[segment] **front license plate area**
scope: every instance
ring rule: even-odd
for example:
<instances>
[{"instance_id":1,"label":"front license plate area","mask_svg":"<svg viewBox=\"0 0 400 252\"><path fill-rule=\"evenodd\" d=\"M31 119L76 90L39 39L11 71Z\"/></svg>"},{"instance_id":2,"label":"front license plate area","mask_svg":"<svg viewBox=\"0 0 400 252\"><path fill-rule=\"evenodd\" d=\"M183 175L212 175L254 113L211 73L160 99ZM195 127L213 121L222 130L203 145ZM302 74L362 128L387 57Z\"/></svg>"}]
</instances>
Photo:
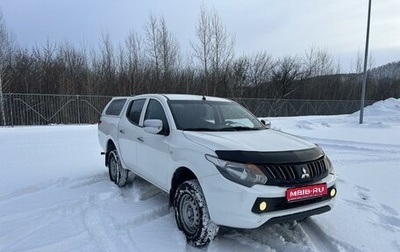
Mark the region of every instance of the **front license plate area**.
<instances>
[{"instance_id":1,"label":"front license plate area","mask_svg":"<svg viewBox=\"0 0 400 252\"><path fill-rule=\"evenodd\" d=\"M286 198L288 202L296 201L301 200L318 197L320 196L327 195L327 186L324 182L324 184L319 184L302 187L292 188L287 189L286 194Z\"/></svg>"}]
</instances>

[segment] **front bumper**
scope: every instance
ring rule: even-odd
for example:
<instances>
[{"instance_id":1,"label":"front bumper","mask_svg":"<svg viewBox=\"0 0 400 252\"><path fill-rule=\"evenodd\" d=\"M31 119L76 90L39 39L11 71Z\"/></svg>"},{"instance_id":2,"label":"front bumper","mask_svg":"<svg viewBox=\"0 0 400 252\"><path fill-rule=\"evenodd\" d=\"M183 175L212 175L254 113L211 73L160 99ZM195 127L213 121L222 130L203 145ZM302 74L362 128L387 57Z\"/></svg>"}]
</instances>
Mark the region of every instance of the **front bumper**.
<instances>
[{"instance_id":1,"label":"front bumper","mask_svg":"<svg viewBox=\"0 0 400 252\"><path fill-rule=\"evenodd\" d=\"M310 198L292 202L288 202L285 197L281 198L257 198L252 208L252 212L259 214L276 211L295 208L301 207L305 205L308 205L329 200L336 196L336 187L334 186L329 187L331 188L327 188L327 194L322 196ZM265 209L261 209L261 204L264 204Z\"/></svg>"},{"instance_id":2,"label":"front bumper","mask_svg":"<svg viewBox=\"0 0 400 252\"><path fill-rule=\"evenodd\" d=\"M219 174L201 179L200 182L207 201L207 204L211 219L217 224L230 227L251 229L259 227L267 222L271 223L282 222L289 220L302 219L312 215L322 213L330 210L334 204L334 197L326 196L288 203L285 198L287 188L283 187L262 185L256 185L250 188L238 184L228 180ZM326 177L316 183L327 183L328 192L335 187L336 175L330 174ZM267 202L267 210L263 211L257 210L259 203L264 200Z\"/></svg>"}]
</instances>

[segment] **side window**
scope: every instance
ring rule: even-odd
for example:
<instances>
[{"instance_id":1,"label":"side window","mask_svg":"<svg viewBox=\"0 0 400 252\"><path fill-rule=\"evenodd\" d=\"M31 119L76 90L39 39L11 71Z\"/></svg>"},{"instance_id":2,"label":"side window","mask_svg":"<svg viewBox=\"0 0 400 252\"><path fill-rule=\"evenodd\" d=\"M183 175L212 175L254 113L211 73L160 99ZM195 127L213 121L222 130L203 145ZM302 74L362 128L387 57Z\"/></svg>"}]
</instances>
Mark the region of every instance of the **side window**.
<instances>
[{"instance_id":1,"label":"side window","mask_svg":"<svg viewBox=\"0 0 400 252\"><path fill-rule=\"evenodd\" d=\"M169 127L167 118L162 106L158 101L151 99L149 102L145 116L145 120L148 119L158 119L162 121L163 125L163 129L160 133L164 135L168 135L169 133Z\"/></svg>"},{"instance_id":2,"label":"side window","mask_svg":"<svg viewBox=\"0 0 400 252\"><path fill-rule=\"evenodd\" d=\"M140 124L139 123L140 117L145 101L145 99L139 99L137 100L133 100L129 105L126 116L130 122L136 125Z\"/></svg>"},{"instance_id":3,"label":"side window","mask_svg":"<svg viewBox=\"0 0 400 252\"><path fill-rule=\"evenodd\" d=\"M106 115L110 115L117 116L120 114L123 107L127 99L116 99L112 101L105 112Z\"/></svg>"}]
</instances>

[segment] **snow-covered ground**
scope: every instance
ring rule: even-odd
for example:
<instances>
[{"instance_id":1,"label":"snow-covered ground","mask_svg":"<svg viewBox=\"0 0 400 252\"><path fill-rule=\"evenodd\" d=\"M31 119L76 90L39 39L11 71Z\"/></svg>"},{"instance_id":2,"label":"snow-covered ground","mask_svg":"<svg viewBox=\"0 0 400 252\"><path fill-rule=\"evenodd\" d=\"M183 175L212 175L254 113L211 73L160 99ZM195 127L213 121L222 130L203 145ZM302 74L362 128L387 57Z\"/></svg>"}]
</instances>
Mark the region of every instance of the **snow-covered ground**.
<instances>
[{"instance_id":1,"label":"snow-covered ground","mask_svg":"<svg viewBox=\"0 0 400 252\"><path fill-rule=\"evenodd\" d=\"M336 207L331 211L299 223L295 222L262 227L255 230L222 230L217 238L207 248L196 249L186 245L185 238L176 227L173 212L168 206L168 195L138 177L125 188L118 188L109 181L97 140L97 129L95 125L75 126L51 126L0 128L0 251L231 251L400 251L400 149L400 99L389 99L365 108L365 124L358 125L358 114L334 116L316 116L281 118L270 118L273 128L301 136L322 146L330 157L338 175Z\"/></svg>"}]
</instances>

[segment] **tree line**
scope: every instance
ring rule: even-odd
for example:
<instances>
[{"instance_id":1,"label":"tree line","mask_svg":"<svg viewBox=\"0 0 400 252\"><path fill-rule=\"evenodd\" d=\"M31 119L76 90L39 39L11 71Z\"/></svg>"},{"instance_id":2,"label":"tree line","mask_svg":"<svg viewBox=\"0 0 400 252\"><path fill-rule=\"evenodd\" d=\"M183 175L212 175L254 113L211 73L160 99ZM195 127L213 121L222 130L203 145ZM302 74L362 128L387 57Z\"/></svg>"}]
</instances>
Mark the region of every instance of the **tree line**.
<instances>
[{"instance_id":1,"label":"tree line","mask_svg":"<svg viewBox=\"0 0 400 252\"><path fill-rule=\"evenodd\" d=\"M44 45L31 48L19 47L7 29L5 21L0 12L0 100L4 93L78 94L95 95L130 95L144 93L185 93L211 95L226 97L292 99L350 100L360 98L361 75L356 71L361 68L361 60L357 61L357 68L354 74L342 74L339 65L333 56L325 50L314 47L310 48L301 56L290 56L276 58L266 51L256 52L250 55L237 56L234 51L235 43L234 36L229 32L216 11L203 7L200 11L195 31L195 41L190 41L191 55L183 55L177 40L169 30L164 18L150 13L144 27L143 36L133 31L129 33L123 43L116 46L112 42L108 33L101 35L98 49L77 48L67 42L59 44L48 42ZM369 77L366 99L374 100L400 96L400 78L375 75Z\"/></svg>"}]
</instances>

